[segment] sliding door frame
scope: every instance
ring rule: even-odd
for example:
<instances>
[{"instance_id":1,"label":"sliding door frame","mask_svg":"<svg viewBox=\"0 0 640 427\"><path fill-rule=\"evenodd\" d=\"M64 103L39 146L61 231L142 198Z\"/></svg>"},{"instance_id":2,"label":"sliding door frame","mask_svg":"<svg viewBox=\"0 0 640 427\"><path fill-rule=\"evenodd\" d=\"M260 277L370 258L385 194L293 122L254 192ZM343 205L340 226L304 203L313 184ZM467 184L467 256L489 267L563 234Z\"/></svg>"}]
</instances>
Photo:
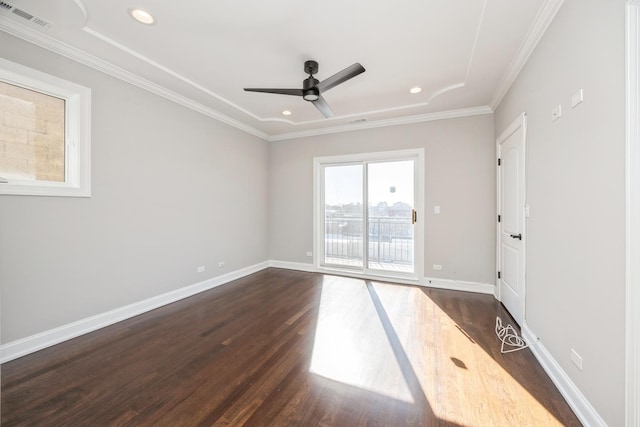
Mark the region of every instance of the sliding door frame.
<instances>
[{"instance_id":1,"label":"sliding door frame","mask_svg":"<svg viewBox=\"0 0 640 427\"><path fill-rule=\"evenodd\" d=\"M313 263L316 271L326 272L362 278L389 278L399 282L408 283L417 283L424 274L424 225L424 172L425 156L424 149L408 149L391 151L320 157L314 158L313 163L314 174L313 221ZM324 184L322 179L324 166L328 165L345 164L345 165L364 162L400 161L401 160L414 160L415 170L414 206L417 213L417 220L414 226L414 271L411 276L384 271L375 271L367 270L367 266L363 265L363 271L345 268L331 267L322 265L324 254L324 238L321 234L324 228L324 219L322 202L324 190ZM368 247L363 247L363 251L368 251Z\"/></svg>"}]
</instances>

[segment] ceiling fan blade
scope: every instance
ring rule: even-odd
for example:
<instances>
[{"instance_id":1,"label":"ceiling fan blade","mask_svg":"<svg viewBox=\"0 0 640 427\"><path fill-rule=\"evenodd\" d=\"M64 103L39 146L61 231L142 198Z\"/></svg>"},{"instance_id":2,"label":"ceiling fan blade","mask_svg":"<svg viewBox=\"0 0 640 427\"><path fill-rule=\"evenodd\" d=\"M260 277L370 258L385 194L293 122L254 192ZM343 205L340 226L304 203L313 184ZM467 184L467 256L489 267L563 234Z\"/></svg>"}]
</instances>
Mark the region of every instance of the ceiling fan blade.
<instances>
[{"instance_id":1,"label":"ceiling fan blade","mask_svg":"<svg viewBox=\"0 0 640 427\"><path fill-rule=\"evenodd\" d=\"M316 86L320 92L324 92L354 77L364 72L365 68L359 63L356 63L326 79L321 82Z\"/></svg>"},{"instance_id":2,"label":"ceiling fan blade","mask_svg":"<svg viewBox=\"0 0 640 427\"><path fill-rule=\"evenodd\" d=\"M311 103L322 113L325 118L330 118L334 116L333 112L322 96L319 96L319 98Z\"/></svg>"},{"instance_id":3,"label":"ceiling fan blade","mask_svg":"<svg viewBox=\"0 0 640 427\"><path fill-rule=\"evenodd\" d=\"M304 91L301 89L288 89L254 88L244 88L245 91L266 93L279 94L287 95L302 96Z\"/></svg>"}]
</instances>

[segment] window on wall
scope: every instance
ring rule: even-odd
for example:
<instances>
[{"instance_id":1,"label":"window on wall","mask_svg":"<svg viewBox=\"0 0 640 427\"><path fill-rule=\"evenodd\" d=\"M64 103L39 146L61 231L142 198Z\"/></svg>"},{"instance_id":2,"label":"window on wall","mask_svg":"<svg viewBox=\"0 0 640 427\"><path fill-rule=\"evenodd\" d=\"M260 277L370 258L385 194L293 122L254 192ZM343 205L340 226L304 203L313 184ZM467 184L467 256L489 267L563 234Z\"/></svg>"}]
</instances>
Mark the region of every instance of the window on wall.
<instances>
[{"instance_id":1,"label":"window on wall","mask_svg":"<svg viewBox=\"0 0 640 427\"><path fill-rule=\"evenodd\" d=\"M0 58L0 194L62 196L90 196L90 90L81 86Z\"/></svg>"}]
</instances>

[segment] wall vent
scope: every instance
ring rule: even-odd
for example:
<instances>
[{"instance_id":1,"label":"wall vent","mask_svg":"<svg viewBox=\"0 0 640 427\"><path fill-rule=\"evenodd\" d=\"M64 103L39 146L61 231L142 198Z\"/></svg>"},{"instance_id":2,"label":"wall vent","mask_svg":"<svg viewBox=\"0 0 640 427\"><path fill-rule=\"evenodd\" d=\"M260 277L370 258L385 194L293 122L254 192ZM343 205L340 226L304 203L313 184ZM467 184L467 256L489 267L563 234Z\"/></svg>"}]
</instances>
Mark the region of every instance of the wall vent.
<instances>
[{"instance_id":1,"label":"wall vent","mask_svg":"<svg viewBox=\"0 0 640 427\"><path fill-rule=\"evenodd\" d=\"M365 118L360 118L362 119L357 119L349 121L350 124L355 124L367 122L367 119Z\"/></svg>"},{"instance_id":2,"label":"wall vent","mask_svg":"<svg viewBox=\"0 0 640 427\"><path fill-rule=\"evenodd\" d=\"M28 21L41 27L48 28L52 26L51 23L28 12L23 10L16 7L10 3L4 1L0 1L0 12L8 12L23 19Z\"/></svg>"}]
</instances>

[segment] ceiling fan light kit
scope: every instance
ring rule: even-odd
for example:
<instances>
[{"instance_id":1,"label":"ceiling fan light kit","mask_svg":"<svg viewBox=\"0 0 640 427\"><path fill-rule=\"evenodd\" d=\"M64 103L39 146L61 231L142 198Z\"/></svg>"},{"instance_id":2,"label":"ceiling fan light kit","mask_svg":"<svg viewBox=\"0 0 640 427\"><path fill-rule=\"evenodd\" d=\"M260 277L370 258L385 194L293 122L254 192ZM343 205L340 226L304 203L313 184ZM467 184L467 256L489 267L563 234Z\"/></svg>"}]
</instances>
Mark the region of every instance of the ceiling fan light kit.
<instances>
[{"instance_id":1,"label":"ceiling fan light kit","mask_svg":"<svg viewBox=\"0 0 640 427\"><path fill-rule=\"evenodd\" d=\"M318 62L311 60L304 62L304 72L310 75L307 79L303 80L303 89L297 89L258 88L244 88L245 91L300 96L305 100L310 102L322 113L325 118L329 118L334 116L333 112L322 96L322 93L327 91L340 84L364 72L365 68L360 64L356 63L320 82L312 76L318 72Z\"/></svg>"}]
</instances>

